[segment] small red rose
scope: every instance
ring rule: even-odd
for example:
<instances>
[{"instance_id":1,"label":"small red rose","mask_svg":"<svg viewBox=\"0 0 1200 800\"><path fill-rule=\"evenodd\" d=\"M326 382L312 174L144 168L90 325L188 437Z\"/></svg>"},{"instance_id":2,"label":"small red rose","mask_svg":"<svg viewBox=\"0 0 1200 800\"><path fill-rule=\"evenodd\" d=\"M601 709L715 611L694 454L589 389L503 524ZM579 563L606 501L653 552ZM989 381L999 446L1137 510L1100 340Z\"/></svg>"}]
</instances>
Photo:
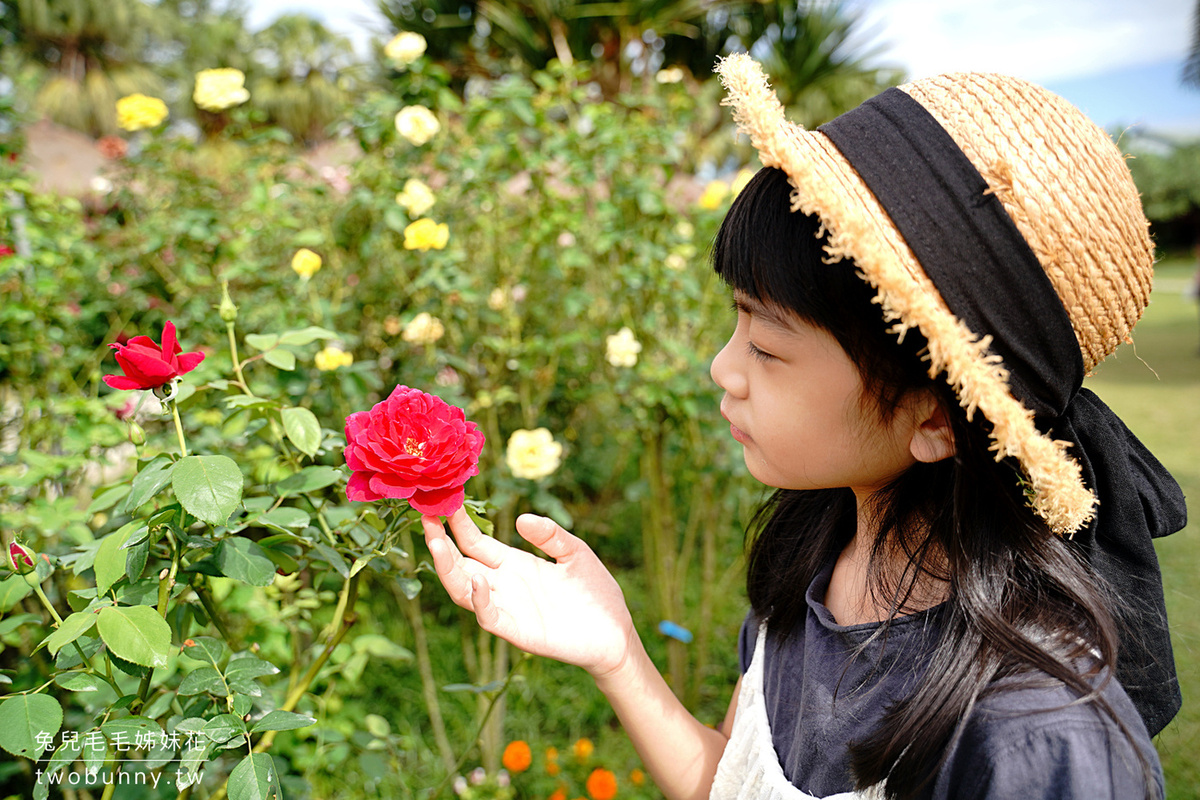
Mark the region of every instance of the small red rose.
<instances>
[{"instance_id":1,"label":"small red rose","mask_svg":"<svg viewBox=\"0 0 1200 800\"><path fill-rule=\"evenodd\" d=\"M192 370L205 359L202 352L181 353L181 346L177 342L175 325L168 320L164 327L161 347L146 335L134 337L125 344L116 343L108 345L116 351L115 356L125 375L106 375L103 379L110 387L121 390L152 389L165 385L175 378Z\"/></svg>"},{"instance_id":2,"label":"small red rose","mask_svg":"<svg viewBox=\"0 0 1200 800\"><path fill-rule=\"evenodd\" d=\"M432 395L398 385L387 399L366 412L357 412L347 417L345 427L347 444L344 453L346 462L353 472L347 487L347 497L353 501L372 501L388 498L406 499L415 510L428 515L448 516L462 506L465 498L464 483L479 472L478 461L485 437L475 423L467 421L463 411Z\"/></svg>"},{"instance_id":3,"label":"small red rose","mask_svg":"<svg viewBox=\"0 0 1200 800\"><path fill-rule=\"evenodd\" d=\"M0 244L0 258L4 258L10 256L15 255L15 251L10 247L6 245Z\"/></svg>"}]
</instances>

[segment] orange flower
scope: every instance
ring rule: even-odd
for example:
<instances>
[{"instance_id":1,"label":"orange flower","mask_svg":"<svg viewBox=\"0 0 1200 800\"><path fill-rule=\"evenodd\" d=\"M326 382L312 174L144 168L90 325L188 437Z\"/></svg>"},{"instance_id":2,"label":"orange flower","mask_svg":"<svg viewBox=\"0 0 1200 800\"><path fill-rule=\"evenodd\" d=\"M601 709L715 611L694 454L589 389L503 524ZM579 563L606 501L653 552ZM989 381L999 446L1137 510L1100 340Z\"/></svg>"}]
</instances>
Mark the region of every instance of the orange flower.
<instances>
[{"instance_id":1,"label":"orange flower","mask_svg":"<svg viewBox=\"0 0 1200 800\"><path fill-rule=\"evenodd\" d=\"M546 748L545 757L547 761L556 761L559 755L558 751L556 747L551 746Z\"/></svg>"},{"instance_id":2,"label":"orange flower","mask_svg":"<svg viewBox=\"0 0 1200 800\"><path fill-rule=\"evenodd\" d=\"M573 744L573 751L576 758L581 761L585 761L590 757L594 750L594 746L590 739L584 738L580 738Z\"/></svg>"},{"instance_id":3,"label":"orange flower","mask_svg":"<svg viewBox=\"0 0 1200 800\"><path fill-rule=\"evenodd\" d=\"M555 761L547 761L545 768L546 774L553 778L560 773L560 767Z\"/></svg>"},{"instance_id":4,"label":"orange flower","mask_svg":"<svg viewBox=\"0 0 1200 800\"><path fill-rule=\"evenodd\" d=\"M635 786L640 787L644 785L645 779L645 772L639 768L634 768L630 774L630 782Z\"/></svg>"},{"instance_id":5,"label":"orange flower","mask_svg":"<svg viewBox=\"0 0 1200 800\"><path fill-rule=\"evenodd\" d=\"M617 793L617 785L616 776L611 771L601 768L596 768L586 780L586 791L591 800L613 800Z\"/></svg>"},{"instance_id":6,"label":"orange flower","mask_svg":"<svg viewBox=\"0 0 1200 800\"><path fill-rule=\"evenodd\" d=\"M503 766L511 773L518 773L523 772L529 768L532 762L531 748L524 740L516 740L508 744L503 752L502 761Z\"/></svg>"},{"instance_id":7,"label":"orange flower","mask_svg":"<svg viewBox=\"0 0 1200 800\"><path fill-rule=\"evenodd\" d=\"M564 786L560 786L549 796L548 800L567 800L567 795Z\"/></svg>"}]
</instances>

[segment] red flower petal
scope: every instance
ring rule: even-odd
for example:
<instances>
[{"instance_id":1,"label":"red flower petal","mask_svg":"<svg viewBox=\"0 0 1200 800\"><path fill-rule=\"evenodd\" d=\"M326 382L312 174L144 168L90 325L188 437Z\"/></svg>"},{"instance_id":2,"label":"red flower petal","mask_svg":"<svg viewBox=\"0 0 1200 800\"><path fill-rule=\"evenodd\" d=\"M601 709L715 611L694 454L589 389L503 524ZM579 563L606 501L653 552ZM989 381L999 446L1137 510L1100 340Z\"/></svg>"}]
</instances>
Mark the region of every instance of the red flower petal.
<instances>
[{"instance_id":1,"label":"red flower petal","mask_svg":"<svg viewBox=\"0 0 1200 800\"><path fill-rule=\"evenodd\" d=\"M383 499L381 495L371 490L369 484L369 479L372 473L358 472L354 472L349 479L347 486L347 496L350 501L372 501Z\"/></svg>"},{"instance_id":2,"label":"red flower petal","mask_svg":"<svg viewBox=\"0 0 1200 800\"><path fill-rule=\"evenodd\" d=\"M462 506L465 500L465 489L461 486L432 491L417 491L409 501L411 506L419 512L433 516L450 516Z\"/></svg>"}]
</instances>

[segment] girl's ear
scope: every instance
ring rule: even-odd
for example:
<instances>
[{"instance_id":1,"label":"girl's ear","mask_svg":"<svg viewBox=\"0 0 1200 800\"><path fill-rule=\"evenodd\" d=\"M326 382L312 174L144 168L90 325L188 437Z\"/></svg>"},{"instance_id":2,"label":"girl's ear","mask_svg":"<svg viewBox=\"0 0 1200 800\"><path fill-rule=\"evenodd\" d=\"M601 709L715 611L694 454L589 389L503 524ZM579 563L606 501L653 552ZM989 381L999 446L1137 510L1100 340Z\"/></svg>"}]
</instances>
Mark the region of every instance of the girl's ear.
<instances>
[{"instance_id":1,"label":"girl's ear","mask_svg":"<svg viewBox=\"0 0 1200 800\"><path fill-rule=\"evenodd\" d=\"M933 463L954 455L956 451L953 432L948 414L933 394L929 392L918 405L917 424L910 442L910 451L913 457L919 461L927 463Z\"/></svg>"}]
</instances>

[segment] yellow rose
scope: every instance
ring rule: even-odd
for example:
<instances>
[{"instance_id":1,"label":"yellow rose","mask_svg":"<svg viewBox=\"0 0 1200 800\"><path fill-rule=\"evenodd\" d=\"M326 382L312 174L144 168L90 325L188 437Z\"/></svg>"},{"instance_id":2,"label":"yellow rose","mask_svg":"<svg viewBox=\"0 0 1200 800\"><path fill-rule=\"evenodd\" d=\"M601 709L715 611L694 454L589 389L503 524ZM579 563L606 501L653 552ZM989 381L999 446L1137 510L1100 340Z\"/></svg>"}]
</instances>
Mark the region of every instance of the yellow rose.
<instances>
[{"instance_id":1,"label":"yellow rose","mask_svg":"<svg viewBox=\"0 0 1200 800\"><path fill-rule=\"evenodd\" d=\"M698 201L700 207L710 211L719 208L728 191L727 185L723 182L718 180L714 180L707 184Z\"/></svg>"},{"instance_id":2,"label":"yellow rose","mask_svg":"<svg viewBox=\"0 0 1200 800\"><path fill-rule=\"evenodd\" d=\"M669 67L671 68L662 69L657 72L655 77L658 84L672 84L681 82L684 78L684 73L682 69L678 67Z\"/></svg>"},{"instance_id":3,"label":"yellow rose","mask_svg":"<svg viewBox=\"0 0 1200 800\"><path fill-rule=\"evenodd\" d=\"M550 431L543 427L532 430L520 429L513 432L508 442L506 452L506 462L514 477L536 480L549 476L560 467L563 446L555 441Z\"/></svg>"},{"instance_id":4,"label":"yellow rose","mask_svg":"<svg viewBox=\"0 0 1200 800\"><path fill-rule=\"evenodd\" d=\"M211 112L219 112L240 104L249 99L250 95L244 86L245 76L243 72L235 68L206 69L196 74L193 101L198 107Z\"/></svg>"},{"instance_id":5,"label":"yellow rose","mask_svg":"<svg viewBox=\"0 0 1200 800\"><path fill-rule=\"evenodd\" d=\"M335 347L326 347L317 353L314 359L315 366L321 371L332 371L345 366L350 366L353 362L353 357L350 353Z\"/></svg>"},{"instance_id":6,"label":"yellow rose","mask_svg":"<svg viewBox=\"0 0 1200 800\"><path fill-rule=\"evenodd\" d=\"M402 339L407 342L423 345L430 345L441 339L445 332L443 323L438 319L427 312L421 312L403 328Z\"/></svg>"},{"instance_id":7,"label":"yellow rose","mask_svg":"<svg viewBox=\"0 0 1200 800\"><path fill-rule=\"evenodd\" d=\"M399 134L415 146L423 145L431 139L440 129L440 124L434 114L424 105L405 106L396 114L395 125Z\"/></svg>"},{"instance_id":8,"label":"yellow rose","mask_svg":"<svg viewBox=\"0 0 1200 800\"><path fill-rule=\"evenodd\" d=\"M737 174L731 183L730 188L730 196L735 198L754 176L755 173L749 169L742 169Z\"/></svg>"},{"instance_id":9,"label":"yellow rose","mask_svg":"<svg viewBox=\"0 0 1200 800\"><path fill-rule=\"evenodd\" d=\"M642 346L636 339L631 329L624 326L617 334L606 336L606 359L612 366L629 368L636 365Z\"/></svg>"},{"instance_id":10,"label":"yellow rose","mask_svg":"<svg viewBox=\"0 0 1200 800\"><path fill-rule=\"evenodd\" d=\"M403 69L410 65L423 55L427 45L426 40L421 34L407 31L401 31L384 46L384 54L395 64L398 69Z\"/></svg>"},{"instance_id":11,"label":"yellow rose","mask_svg":"<svg viewBox=\"0 0 1200 800\"><path fill-rule=\"evenodd\" d=\"M441 250L447 245L449 235L447 223L439 224L428 218L423 218L411 223L404 229L404 249L427 251L431 248Z\"/></svg>"},{"instance_id":12,"label":"yellow rose","mask_svg":"<svg viewBox=\"0 0 1200 800\"><path fill-rule=\"evenodd\" d=\"M687 261L683 255L677 252L672 252L665 258L665 265L670 269L677 271L681 271L685 269L687 265Z\"/></svg>"},{"instance_id":13,"label":"yellow rose","mask_svg":"<svg viewBox=\"0 0 1200 800\"><path fill-rule=\"evenodd\" d=\"M295 253L291 262L291 267L302 279L307 280L311 278L322 266L322 257L308 248L301 248Z\"/></svg>"},{"instance_id":14,"label":"yellow rose","mask_svg":"<svg viewBox=\"0 0 1200 800\"><path fill-rule=\"evenodd\" d=\"M162 100L137 93L120 98L116 103L117 123L120 128L129 132L155 127L160 124L167 118L169 113L166 105Z\"/></svg>"},{"instance_id":15,"label":"yellow rose","mask_svg":"<svg viewBox=\"0 0 1200 800\"><path fill-rule=\"evenodd\" d=\"M403 191L396 195L396 202L406 210L411 217L419 217L426 213L435 203L436 199L431 189L423 182L418 179L408 179L404 185Z\"/></svg>"}]
</instances>

